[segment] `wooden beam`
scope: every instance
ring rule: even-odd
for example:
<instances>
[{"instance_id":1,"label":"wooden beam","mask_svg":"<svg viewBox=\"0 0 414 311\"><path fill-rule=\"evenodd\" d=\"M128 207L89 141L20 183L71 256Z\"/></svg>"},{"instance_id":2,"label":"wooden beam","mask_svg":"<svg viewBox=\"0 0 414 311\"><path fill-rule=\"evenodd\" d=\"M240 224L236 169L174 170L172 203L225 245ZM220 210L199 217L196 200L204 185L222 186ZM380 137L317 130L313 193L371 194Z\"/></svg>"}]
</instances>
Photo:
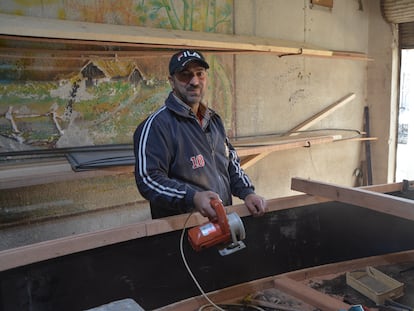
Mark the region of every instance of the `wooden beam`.
<instances>
[{"instance_id":1,"label":"wooden beam","mask_svg":"<svg viewBox=\"0 0 414 311\"><path fill-rule=\"evenodd\" d=\"M374 141L378 140L378 137L356 137L354 138L348 138L350 139L345 138L341 141L364 141L362 142L370 141Z\"/></svg>"},{"instance_id":2,"label":"wooden beam","mask_svg":"<svg viewBox=\"0 0 414 311\"><path fill-rule=\"evenodd\" d=\"M292 296L301 300L306 303L318 308L323 311L329 311L348 310L351 306L343 302L328 295L318 291L300 282L294 280L287 277L279 277L274 279L274 284L276 288Z\"/></svg>"},{"instance_id":3,"label":"wooden beam","mask_svg":"<svg viewBox=\"0 0 414 311\"><path fill-rule=\"evenodd\" d=\"M262 153L251 156L247 156L249 157L246 159L241 159L241 168L244 170L252 166L262 159L266 157L270 154L272 153L272 151L268 151L266 152L262 152Z\"/></svg>"},{"instance_id":4,"label":"wooden beam","mask_svg":"<svg viewBox=\"0 0 414 311\"><path fill-rule=\"evenodd\" d=\"M297 132L305 130L309 128L341 107L348 103L354 99L356 95L354 93L350 93L327 107L315 115L293 128L284 135L292 136L300 134Z\"/></svg>"},{"instance_id":5,"label":"wooden beam","mask_svg":"<svg viewBox=\"0 0 414 311\"><path fill-rule=\"evenodd\" d=\"M292 139L276 141L272 144L247 147L238 147L237 152L240 157L253 154L257 154L265 152L270 152L291 149L299 147L309 147L313 145L327 143L332 142L335 140L342 138L342 136L338 135L333 135L329 136L305 137L297 139Z\"/></svg>"},{"instance_id":6,"label":"wooden beam","mask_svg":"<svg viewBox=\"0 0 414 311\"><path fill-rule=\"evenodd\" d=\"M259 51L284 55L300 55L309 56L332 57L334 52L330 50L299 42L269 38L211 33L204 33L201 37L199 32L132 26L95 23L41 18L29 16L22 16L6 14L0 14L0 35L21 36L28 37L96 41L101 41L119 43L135 43L151 45L156 45L160 48L167 47L187 47L202 48L212 50L253 51ZM354 52L349 52L348 57ZM357 53L359 59L361 53Z\"/></svg>"},{"instance_id":7,"label":"wooden beam","mask_svg":"<svg viewBox=\"0 0 414 311\"><path fill-rule=\"evenodd\" d=\"M309 119L303 122L286 133L282 136L295 136L300 134L299 132L307 129L336 110L341 107L355 98L355 93L350 93L342 98L336 102L332 104L317 114ZM246 162L242 163L242 169L246 169L259 161L267 156L275 150L266 150L254 157L250 157ZM255 143L257 144L257 140Z\"/></svg>"},{"instance_id":8,"label":"wooden beam","mask_svg":"<svg viewBox=\"0 0 414 311\"><path fill-rule=\"evenodd\" d=\"M291 189L314 195L325 197L333 200L366 208L379 212L388 214L407 219L414 220L414 201L407 199L380 193L376 193L365 189L348 187L299 178L292 178L291 185Z\"/></svg>"},{"instance_id":9,"label":"wooden beam","mask_svg":"<svg viewBox=\"0 0 414 311\"><path fill-rule=\"evenodd\" d=\"M297 42L267 38L263 38L212 33L204 33L201 37L199 32L132 26L117 25L52 19L48 19L29 16L20 16L16 15L0 14L0 34L11 35L66 39L119 42L150 44L165 45L173 46L176 45L181 46L204 47L212 49L234 49L260 51L273 52L285 54L294 53L308 55L332 56L332 52L321 48L309 48L305 45Z\"/></svg>"},{"instance_id":10,"label":"wooden beam","mask_svg":"<svg viewBox=\"0 0 414 311\"><path fill-rule=\"evenodd\" d=\"M372 185L373 181L372 171L371 150L371 145L369 140L368 139L365 143L365 150L366 162L365 160L366 168L366 172L367 176L366 177L367 185ZM370 136L370 124L369 111L369 107L365 105L364 110L364 129L368 136Z\"/></svg>"},{"instance_id":11,"label":"wooden beam","mask_svg":"<svg viewBox=\"0 0 414 311\"><path fill-rule=\"evenodd\" d=\"M133 172L134 168L133 166L118 166L78 172L74 172L71 166L65 158L62 158L58 160L40 161L35 163L31 163L11 165L4 165L0 167L0 190L5 189L9 189L59 182L77 180L87 178L125 174L129 174Z\"/></svg>"},{"instance_id":12,"label":"wooden beam","mask_svg":"<svg viewBox=\"0 0 414 311\"><path fill-rule=\"evenodd\" d=\"M333 58L348 59L352 59L356 60L357 59L368 61L373 61L373 58L368 57L366 54L358 52L340 51L335 51L337 50L333 51Z\"/></svg>"},{"instance_id":13,"label":"wooden beam","mask_svg":"<svg viewBox=\"0 0 414 311\"><path fill-rule=\"evenodd\" d=\"M323 265L316 268L314 267L307 268L290 272L280 276L285 275L294 280L298 281L302 281L308 279L322 277L328 275L335 275L342 274L348 271L356 270L370 266L375 266L386 265L392 263L400 263L412 261L414 260L414 250L408 250L410 251L405 251L361 258L349 260L342 262L337 262Z\"/></svg>"},{"instance_id":14,"label":"wooden beam","mask_svg":"<svg viewBox=\"0 0 414 311\"><path fill-rule=\"evenodd\" d=\"M303 143L303 145L290 145L290 147L285 149L283 148L277 147L275 150L265 151L261 153L249 155L244 156L241 160L242 165L240 166L244 169L248 168L274 151L278 151L282 150L291 149L299 147L309 147L314 144L312 144L308 139L307 143ZM375 140L379 139L375 137L363 138L339 138L339 135L336 135L336 139L335 137L332 141L326 141L326 143L332 142L349 141L360 141ZM252 151L251 149L250 152L254 152L258 150L257 148L252 147ZM324 142L319 142L322 143Z\"/></svg>"},{"instance_id":15,"label":"wooden beam","mask_svg":"<svg viewBox=\"0 0 414 311\"><path fill-rule=\"evenodd\" d=\"M273 144L267 145L267 144L255 147L241 147L237 148L237 152L239 157L248 156L250 157L245 161L242 160L241 168L246 169L253 165L270 154L275 151L279 151L302 147L310 147L318 144L329 143L342 138L342 136L338 135L331 136L309 137L297 139L284 140L279 138L279 141L273 141ZM251 154L257 154L252 157Z\"/></svg>"}]
</instances>

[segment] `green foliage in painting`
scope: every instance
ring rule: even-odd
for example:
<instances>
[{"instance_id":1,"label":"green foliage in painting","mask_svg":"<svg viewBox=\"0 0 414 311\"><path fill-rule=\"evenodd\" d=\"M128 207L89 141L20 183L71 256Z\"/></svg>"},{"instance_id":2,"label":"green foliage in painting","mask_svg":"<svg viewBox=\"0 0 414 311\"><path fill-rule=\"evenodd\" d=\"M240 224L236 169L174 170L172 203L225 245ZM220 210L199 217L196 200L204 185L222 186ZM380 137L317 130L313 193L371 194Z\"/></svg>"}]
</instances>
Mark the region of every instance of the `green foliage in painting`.
<instances>
[{"instance_id":1,"label":"green foliage in painting","mask_svg":"<svg viewBox=\"0 0 414 311\"><path fill-rule=\"evenodd\" d=\"M232 29L232 0L212 1L202 0L196 1L180 0L182 1L166 0L142 0L136 7L138 19L143 25L149 25L155 27L195 31L231 33Z\"/></svg>"}]
</instances>

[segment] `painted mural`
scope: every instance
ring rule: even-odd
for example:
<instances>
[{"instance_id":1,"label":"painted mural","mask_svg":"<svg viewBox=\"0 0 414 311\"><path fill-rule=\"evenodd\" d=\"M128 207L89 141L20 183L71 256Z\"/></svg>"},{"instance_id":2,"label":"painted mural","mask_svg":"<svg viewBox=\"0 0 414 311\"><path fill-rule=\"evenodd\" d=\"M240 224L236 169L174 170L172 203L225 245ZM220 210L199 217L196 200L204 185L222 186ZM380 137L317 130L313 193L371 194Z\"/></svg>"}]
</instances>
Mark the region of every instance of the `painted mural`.
<instances>
[{"instance_id":1,"label":"painted mural","mask_svg":"<svg viewBox=\"0 0 414 311\"><path fill-rule=\"evenodd\" d=\"M1 152L40 148L59 148L81 146L131 143L133 133L137 125L153 111L162 105L170 89L167 78L168 57L175 51L157 51L157 53L137 54L130 57L119 58L100 56L81 57L76 52L91 47L57 42L24 42L0 38L0 147ZM13 14L72 20L208 32L232 33L232 16L233 0L198 1L180 0L128 0L118 1L44 0L32 1L17 0L0 2L0 13ZM206 53L210 66L208 100L210 106L221 114L230 135L233 127L233 78L232 55L214 55ZM102 50L115 49L109 46Z\"/></svg>"}]
</instances>

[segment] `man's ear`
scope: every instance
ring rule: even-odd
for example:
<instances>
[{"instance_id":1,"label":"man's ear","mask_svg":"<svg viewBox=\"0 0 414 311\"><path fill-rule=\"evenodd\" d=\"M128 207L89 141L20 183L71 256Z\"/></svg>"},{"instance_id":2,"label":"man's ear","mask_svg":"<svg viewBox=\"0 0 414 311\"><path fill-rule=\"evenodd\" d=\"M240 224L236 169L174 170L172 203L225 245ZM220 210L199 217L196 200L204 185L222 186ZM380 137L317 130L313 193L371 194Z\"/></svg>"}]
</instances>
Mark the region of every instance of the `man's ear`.
<instances>
[{"instance_id":1,"label":"man's ear","mask_svg":"<svg viewBox=\"0 0 414 311\"><path fill-rule=\"evenodd\" d=\"M174 90L174 81L172 76L168 76L169 83L172 89Z\"/></svg>"}]
</instances>

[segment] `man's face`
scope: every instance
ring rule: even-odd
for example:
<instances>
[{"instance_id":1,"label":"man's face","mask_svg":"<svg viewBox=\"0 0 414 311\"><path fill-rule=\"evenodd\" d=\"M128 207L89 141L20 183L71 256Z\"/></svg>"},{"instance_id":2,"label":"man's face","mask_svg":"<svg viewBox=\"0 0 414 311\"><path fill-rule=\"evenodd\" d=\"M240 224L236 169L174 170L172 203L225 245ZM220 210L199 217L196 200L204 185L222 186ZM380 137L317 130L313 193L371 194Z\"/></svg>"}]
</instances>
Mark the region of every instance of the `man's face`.
<instances>
[{"instance_id":1,"label":"man's face","mask_svg":"<svg viewBox=\"0 0 414 311\"><path fill-rule=\"evenodd\" d=\"M200 103L204 96L207 83L207 73L205 68L201 66L196 62L191 62L182 70L177 72L172 76L168 78L173 89L174 94L182 100L182 101L190 106Z\"/></svg>"}]
</instances>

